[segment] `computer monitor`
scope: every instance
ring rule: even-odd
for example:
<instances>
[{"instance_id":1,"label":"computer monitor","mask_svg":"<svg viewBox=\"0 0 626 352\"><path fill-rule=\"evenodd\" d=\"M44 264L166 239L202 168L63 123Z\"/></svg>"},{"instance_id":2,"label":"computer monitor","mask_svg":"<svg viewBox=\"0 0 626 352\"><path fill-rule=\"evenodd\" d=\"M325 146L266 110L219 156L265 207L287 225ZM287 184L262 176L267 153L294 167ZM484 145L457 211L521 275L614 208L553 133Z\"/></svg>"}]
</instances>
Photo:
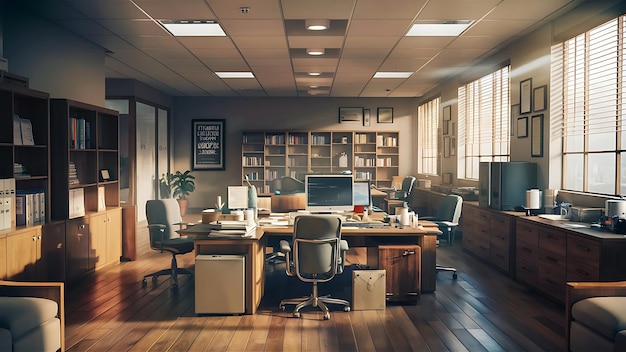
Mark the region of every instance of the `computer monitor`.
<instances>
[{"instance_id":1,"label":"computer monitor","mask_svg":"<svg viewBox=\"0 0 626 352\"><path fill-rule=\"evenodd\" d=\"M345 212L352 211L354 206L353 195L353 176L342 174L325 175L319 174L305 175L305 186L306 210L315 213L338 212Z\"/></svg>"},{"instance_id":2,"label":"computer monitor","mask_svg":"<svg viewBox=\"0 0 626 352\"><path fill-rule=\"evenodd\" d=\"M370 181L355 181L354 183L353 190L354 206L361 206L366 208L369 207L371 201L370 186Z\"/></svg>"}]
</instances>

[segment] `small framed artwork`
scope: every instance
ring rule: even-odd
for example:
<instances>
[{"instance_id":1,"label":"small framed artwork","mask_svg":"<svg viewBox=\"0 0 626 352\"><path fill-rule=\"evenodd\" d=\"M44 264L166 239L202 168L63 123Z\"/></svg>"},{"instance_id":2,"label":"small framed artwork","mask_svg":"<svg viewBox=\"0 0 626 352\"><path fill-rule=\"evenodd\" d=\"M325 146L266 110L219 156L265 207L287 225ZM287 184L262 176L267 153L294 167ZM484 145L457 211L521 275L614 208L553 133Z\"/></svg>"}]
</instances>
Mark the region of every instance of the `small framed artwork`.
<instances>
[{"instance_id":1,"label":"small framed artwork","mask_svg":"<svg viewBox=\"0 0 626 352\"><path fill-rule=\"evenodd\" d=\"M524 138L528 137L528 117L519 117L517 120L517 137L520 138Z\"/></svg>"},{"instance_id":2,"label":"small framed artwork","mask_svg":"<svg viewBox=\"0 0 626 352\"><path fill-rule=\"evenodd\" d=\"M544 114L539 114L541 115L536 115L532 116L531 123L531 157L543 157L543 120Z\"/></svg>"},{"instance_id":3,"label":"small framed artwork","mask_svg":"<svg viewBox=\"0 0 626 352\"><path fill-rule=\"evenodd\" d=\"M532 82L532 77L527 79L520 82L520 114L530 113L532 105L531 104L532 96L531 98Z\"/></svg>"},{"instance_id":4,"label":"small framed artwork","mask_svg":"<svg viewBox=\"0 0 626 352\"><path fill-rule=\"evenodd\" d=\"M520 105L516 104L511 106L511 110L510 117L511 118L510 123L510 136L515 136L515 133L517 121L520 116Z\"/></svg>"},{"instance_id":5,"label":"small framed artwork","mask_svg":"<svg viewBox=\"0 0 626 352\"><path fill-rule=\"evenodd\" d=\"M444 138L443 136L443 154L444 158L446 158L450 157L450 138L449 136L445 136Z\"/></svg>"},{"instance_id":6,"label":"small framed artwork","mask_svg":"<svg viewBox=\"0 0 626 352\"><path fill-rule=\"evenodd\" d=\"M536 111L541 111L546 109L547 90L547 86L543 84L543 86L538 87L533 90L533 111L538 112Z\"/></svg>"},{"instance_id":7,"label":"small framed artwork","mask_svg":"<svg viewBox=\"0 0 626 352\"><path fill-rule=\"evenodd\" d=\"M379 123L393 123L393 108L386 108L380 107L382 108L378 108L377 121Z\"/></svg>"},{"instance_id":8,"label":"small framed artwork","mask_svg":"<svg viewBox=\"0 0 626 352\"><path fill-rule=\"evenodd\" d=\"M108 181L112 178L110 178L110 174L108 169L101 169L100 171L100 175L101 181Z\"/></svg>"},{"instance_id":9,"label":"small framed artwork","mask_svg":"<svg viewBox=\"0 0 626 352\"><path fill-rule=\"evenodd\" d=\"M339 123L354 122L359 122L363 121L364 111L363 107L339 107Z\"/></svg>"},{"instance_id":10,"label":"small framed artwork","mask_svg":"<svg viewBox=\"0 0 626 352\"><path fill-rule=\"evenodd\" d=\"M452 156L456 156L456 139L455 137L451 137L450 142L450 155Z\"/></svg>"},{"instance_id":11,"label":"small framed artwork","mask_svg":"<svg viewBox=\"0 0 626 352\"><path fill-rule=\"evenodd\" d=\"M449 133L449 121L443 121L442 130L443 135L448 135Z\"/></svg>"},{"instance_id":12,"label":"small framed artwork","mask_svg":"<svg viewBox=\"0 0 626 352\"><path fill-rule=\"evenodd\" d=\"M446 121L450 121L451 119L451 106L449 105L444 107L443 108L443 120Z\"/></svg>"},{"instance_id":13,"label":"small framed artwork","mask_svg":"<svg viewBox=\"0 0 626 352\"><path fill-rule=\"evenodd\" d=\"M364 109L363 120L363 126L370 126L371 124L371 113L370 109Z\"/></svg>"}]
</instances>

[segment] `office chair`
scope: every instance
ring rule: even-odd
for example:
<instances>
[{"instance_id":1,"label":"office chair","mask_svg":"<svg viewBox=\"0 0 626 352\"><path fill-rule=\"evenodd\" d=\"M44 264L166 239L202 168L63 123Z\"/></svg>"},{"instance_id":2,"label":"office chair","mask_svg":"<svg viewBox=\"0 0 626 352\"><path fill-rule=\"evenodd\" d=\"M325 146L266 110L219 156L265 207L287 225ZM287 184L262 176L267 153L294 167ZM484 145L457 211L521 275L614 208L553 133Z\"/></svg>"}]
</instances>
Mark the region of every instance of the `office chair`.
<instances>
[{"instance_id":1,"label":"office chair","mask_svg":"<svg viewBox=\"0 0 626 352\"><path fill-rule=\"evenodd\" d=\"M446 195L441 200L437 209L436 216L432 217L420 217L420 220L429 220L437 224L442 234L439 236L445 236L448 245L453 245L456 230L459 224L462 208L462 197L455 195ZM457 272L456 268L436 265L437 272L442 271L448 271L453 273L453 279L457 279Z\"/></svg>"},{"instance_id":2,"label":"office chair","mask_svg":"<svg viewBox=\"0 0 626 352\"><path fill-rule=\"evenodd\" d=\"M410 198L416 179L414 176L406 176L403 180L401 189L391 193L386 197L387 207L387 213L392 214L395 207L402 207L405 202L409 203Z\"/></svg>"},{"instance_id":3,"label":"office chair","mask_svg":"<svg viewBox=\"0 0 626 352\"><path fill-rule=\"evenodd\" d=\"M288 241L281 240L281 249L286 257L286 275L291 276L296 275L302 282L311 282L313 286L312 293L309 297L292 299L285 299L280 302L280 309L284 311L286 305L296 304L293 314L294 317L300 317L300 310L307 306L319 307L324 313L324 320L330 319L329 309L326 304L335 304L342 305L345 311L350 311L350 305L348 301L341 299L331 298L327 296L319 297L318 292L318 283L331 281L336 274L343 273L345 256L348 246L347 242L341 239L341 221L339 217L323 215L302 215L295 218L292 240L293 251Z\"/></svg>"},{"instance_id":4,"label":"office chair","mask_svg":"<svg viewBox=\"0 0 626 352\"><path fill-rule=\"evenodd\" d=\"M172 288L178 288L178 275L187 275L192 278L193 274L189 269L178 268L177 263L176 255L188 253L194 250L194 245L193 238L181 237L176 231L183 225L178 202L174 199L164 199L160 200L148 200L146 204L146 211L150 240L150 248L162 252L168 252L172 254L171 264L170 268L165 269L149 274L145 275L142 281L142 287L146 287L148 277L151 277L155 284L159 276L170 275L172 279Z\"/></svg>"}]
</instances>

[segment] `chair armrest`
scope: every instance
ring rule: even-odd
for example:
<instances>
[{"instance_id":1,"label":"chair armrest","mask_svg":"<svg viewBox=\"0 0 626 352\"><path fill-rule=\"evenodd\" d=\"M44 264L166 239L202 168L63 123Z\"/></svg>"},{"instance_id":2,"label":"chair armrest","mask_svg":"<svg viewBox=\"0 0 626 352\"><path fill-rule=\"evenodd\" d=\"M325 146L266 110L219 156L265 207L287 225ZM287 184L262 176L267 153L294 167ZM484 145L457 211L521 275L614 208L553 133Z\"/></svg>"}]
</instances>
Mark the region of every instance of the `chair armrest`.
<instances>
[{"instance_id":1,"label":"chair armrest","mask_svg":"<svg viewBox=\"0 0 626 352\"><path fill-rule=\"evenodd\" d=\"M285 271L288 276L292 276L295 274L294 269L294 265L293 261L291 257L291 247L288 241L284 240L280 240L279 244L280 248L280 251L285 254Z\"/></svg>"},{"instance_id":2,"label":"chair armrest","mask_svg":"<svg viewBox=\"0 0 626 352\"><path fill-rule=\"evenodd\" d=\"M33 297L49 299L56 302L58 307L58 317L60 322L61 332L60 330L61 351L65 351L65 316L64 305L65 297L64 282L17 282L0 280L0 296L21 297Z\"/></svg>"},{"instance_id":3,"label":"chair armrest","mask_svg":"<svg viewBox=\"0 0 626 352\"><path fill-rule=\"evenodd\" d=\"M280 240L279 244L281 252L286 254L291 252L291 248L289 242L285 240Z\"/></svg>"},{"instance_id":4,"label":"chair armrest","mask_svg":"<svg viewBox=\"0 0 626 352\"><path fill-rule=\"evenodd\" d=\"M347 241L345 240L341 240L340 243L340 249L343 253L344 252L349 250L349 246Z\"/></svg>"},{"instance_id":5,"label":"chair armrest","mask_svg":"<svg viewBox=\"0 0 626 352\"><path fill-rule=\"evenodd\" d=\"M149 224L148 226L147 224L148 229L165 229L166 227L166 225L162 224Z\"/></svg>"},{"instance_id":6,"label":"chair armrest","mask_svg":"<svg viewBox=\"0 0 626 352\"><path fill-rule=\"evenodd\" d=\"M458 226L460 224L448 221L442 221L430 220L433 222L437 224L438 225L442 225L451 228ZM429 219L425 219L423 220L427 220Z\"/></svg>"}]
</instances>

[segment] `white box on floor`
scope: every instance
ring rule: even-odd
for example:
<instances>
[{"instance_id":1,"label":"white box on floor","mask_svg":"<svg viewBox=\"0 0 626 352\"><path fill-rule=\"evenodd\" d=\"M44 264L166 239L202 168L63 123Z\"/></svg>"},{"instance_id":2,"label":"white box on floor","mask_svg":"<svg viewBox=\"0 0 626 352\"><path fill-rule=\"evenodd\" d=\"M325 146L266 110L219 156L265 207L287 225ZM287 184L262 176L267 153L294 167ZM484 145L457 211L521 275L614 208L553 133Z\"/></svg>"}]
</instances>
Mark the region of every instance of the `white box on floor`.
<instances>
[{"instance_id":1,"label":"white box on floor","mask_svg":"<svg viewBox=\"0 0 626 352\"><path fill-rule=\"evenodd\" d=\"M245 257L241 255L197 255L195 262L195 314L241 314L245 313Z\"/></svg>"},{"instance_id":2,"label":"white box on floor","mask_svg":"<svg viewBox=\"0 0 626 352\"><path fill-rule=\"evenodd\" d=\"M386 270L354 270L352 275L353 289L352 310L381 310L386 308Z\"/></svg>"}]
</instances>

